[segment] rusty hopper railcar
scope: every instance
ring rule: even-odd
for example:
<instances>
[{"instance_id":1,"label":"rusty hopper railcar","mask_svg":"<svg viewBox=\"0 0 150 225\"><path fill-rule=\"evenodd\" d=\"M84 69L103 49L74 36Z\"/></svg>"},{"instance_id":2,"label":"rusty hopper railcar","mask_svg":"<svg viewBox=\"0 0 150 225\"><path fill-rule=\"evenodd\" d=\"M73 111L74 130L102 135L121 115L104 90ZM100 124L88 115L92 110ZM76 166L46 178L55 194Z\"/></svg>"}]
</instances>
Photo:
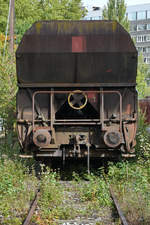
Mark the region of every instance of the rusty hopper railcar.
<instances>
[{"instance_id":1,"label":"rusty hopper railcar","mask_svg":"<svg viewBox=\"0 0 150 225\"><path fill-rule=\"evenodd\" d=\"M99 157L122 154L131 156L134 150L137 120L137 95L135 87L136 83L137 61L137 52L130 36L121 25L114 21L41 21L35 23L24 35L16 53L17 72L18 84L19 89L17 95L17 123L19 140L24 151L39 156L66 157L85 157L90 151L90 157Z\"/></svg>"}]
</instances>

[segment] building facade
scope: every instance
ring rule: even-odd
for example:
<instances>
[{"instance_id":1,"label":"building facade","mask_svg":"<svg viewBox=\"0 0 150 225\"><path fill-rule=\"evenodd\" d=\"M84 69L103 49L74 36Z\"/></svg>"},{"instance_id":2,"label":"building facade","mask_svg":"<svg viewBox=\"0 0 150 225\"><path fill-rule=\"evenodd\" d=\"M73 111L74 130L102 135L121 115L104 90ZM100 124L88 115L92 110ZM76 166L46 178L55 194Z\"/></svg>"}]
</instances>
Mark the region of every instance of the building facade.
<instances>
[{"instance_id":1,"label":"building facade","mask_svg":"<svg viewBox=\"0 0 150 225\"><path fill-rule=\"evenodd\" d=\"M150 65L150 4L142 4L138 5L128 6L126 12L126 17L127 15L129 22L130 20L130 33L134 40L135 40L135 44L137 48L139 54L142 53L144 57L144 62ZM102 13L103 9L99 7L91 7L87 8L88 12L84 19L89 20L97 20L102 19Z\"/></svg>"},{"instance_id":2,"label":"building facade","mask_svg":"<svg viewBox=\"0 0 150 225\"><path fill-rule=\"evenodd\" d=\"M144 62L148 64L150 64L150 4L142 4L140 5L128 6L127 9L127 14L126 14L130 23L130 33L133 38L135 41L137 49L139 54L142 53L144 58Z\"/></svg>"},{"instance_id":3,"label":"building facade","mask_svg":"<svg viewBox=\"0 0 150 225\"><path fill-rule=\"evenodd\" d=\"M88 12L86 16L83 18L86 20L102 20L102 8L94 6L87 6L86 8Z\"/></svg>"}]
</instances>

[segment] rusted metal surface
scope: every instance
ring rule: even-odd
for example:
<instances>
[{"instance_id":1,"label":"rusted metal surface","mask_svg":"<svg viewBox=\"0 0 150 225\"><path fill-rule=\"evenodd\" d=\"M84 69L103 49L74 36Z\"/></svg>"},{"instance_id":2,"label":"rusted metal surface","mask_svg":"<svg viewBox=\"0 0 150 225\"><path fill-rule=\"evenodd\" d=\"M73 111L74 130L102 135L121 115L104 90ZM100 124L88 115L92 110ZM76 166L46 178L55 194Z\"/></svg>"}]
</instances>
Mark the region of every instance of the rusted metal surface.
<instances>
[{"instance_id":1,"label":"rusted metal surface","mask_svg":"<svg viewBox=\"0 0 150 225\"><path fill-rule=\"evenodd\" d=\"M48 146L51 141L51 136L47 129L44 128L46 127L40 127L39 129L35 130L34 129L33 136L33 141L35 144L36 145L39 147L43 147Z\"/></svg>"},{"instance_id":2,"label":"rusted metal surface","mask_svg":"<svg viewBox=\"0 0 150 225\"><path fill-rule=\"evenodd\" d=\"M38 197L39 199L40 190L37 190L36 195L35 193L35 197L32 203L27 216L25 220L22 224L23 225L29 225L31 221L33 215L37 205Z\"/></svg>"},{"instance_id":3,"label":"rusted metal surface","mask_svg":"<svg viewBox=\"0 0 150 225\"><path fill-rule=\"evenodd\" d=\"M135 87L136 85L136 83L121 83L123 82L117 83L81 83L83 84L79 83L50 83L46 82L48 83L18 83L18 86L21 88L33 88L33 87L35 88L39 87L37 88L59 87L59 88L66 87L64 88L72 87L70 88L79 87L89 87L87 88L91 87L93 88L93 87L97 88L95 87Z\"/></svg>"},{"instance_id":4,"label":"rusted metal surface","mask_svg":"<svg viewBox=\"0 0 150 225\"><path fill-rule=\"evenodd\" d=\"M33 93L32 100L32 121L33 131L34 129L34 123L35 125L34 121L35 117L34 119L35 112L34 107L35 109L35 96L38 94L50 94L50 96L54 94L69 94L72 92L68 91L37 91ZM119 101L119 108L120 112L119 116L120 120L119 119L120 125L120 132L122 132L122 97L119 91L83 91L83 95L84 93L86 94L90 93L103 94L103 95L106 94L113 94L113 93L118 95L120 100ZM102 111L100 119L101 124L103 124L104 118L104 103L102 106ZM51 112L53 109L53 105L51 105ZM103 129L105 129L104 127L103 125Z\"/></svg>"},{"instance_id":5,"label":"rusted metal surface","mask_svg":"<svg viewBox=\"0 0 150 225\"><path fill-rule=\"evenodd\" d=\"M57 111L62 108L64 103L68 101L68 95L75 89L67 90L53 89L50 91L46 90L42 90L38 91L38 90L31 91L31 95L34 96L31 101L31 97L26 93L26 90L21 90L24 91L20 93L20 100L16 102L22 108L18 108L18 126L20 138L20 142L30 146L32 138L32 131L36 131L39 129L46 129L50 133L52 142L46 146L44 145L40 147L44 148L55 149L60 147L61 144L69 144L69 135L77 135L82 134L86 131L87 133L92 132L94 137L90 138L92 146L94 145L98 146L99 149L106 148L103 144L103 140L105 132L108 132L108 136L112 135L111 134L112 130L116 133L120 132L120 138L119 142L111 146L105 141L107 148L117 146L122 145L122 142L126 144L126 149L131 153L133 148L136 130L136 125L136 117L134 113L137 111L136 104L135 105L136 97L134 100L134 89L131 91L123 89L119 89L116 91L114 91L118 89L111 89L107 91L93 90L83 88L81 92L85 93L88 99L88 103L97 110L92 114L90 116L89 111L85 110L86 114L82 116L73 117L73 111L71 111L71 108L68 103L67 108L60 112L59 116L57 116ZM122 130L122 126L125 121L125 126L128 131L129 140L129 145L127 145L128 141L127 136L125 132L127 130ZM89 98L96 99L96 103L93 103L93 100L89 102ZM70 110L71 112L70 117L67 116L68 111L70 114ZM103 92L104 97L101 99L100 97ZM40 107L40 115L38 110L36 109ZM100 150L99 150L99 157L101 154ZM51 100L51 95L54 97ZM95 112L99 113L96 116ZM62 113L65 115L62 118ZM86 119L85 115L89 116ZM116 118L114 113L118 116ZM58 107L55 107L57 103ZM35 107L33 112L33 106ZM82 110L84 111L85 106ZM33 98L36 100L34 102ZM80 111L73 109L75 111ZM93 115L95 117L90 117ZM73 125L74 127L70 129ZM30 106L30 108L26 108ZM85 151L86 153L86 146Z\"/></svg>"},{"instance_id":6,"label":"rusted metal surface","mask_svg":"<svg viewBox=\"0 0 150 225\"><path fill-rule=\"evenodd\" d=\"M122 223L122 225L128 225L127 221L123 214L122 210L121 210L117 200L114 194L112 187L109 187L111 196L113 201L118 213L120 219Z\"/></svg>"},{"instance_id":7,"label":"rusted metal surface","mask_svg":"<svg viewBox=\"0 0 150 225\"><path fill-rule=\"evenodd\" d=\"M19 90L17 96L17 124L20 143L25 150L30 152L32 146L35 152L40 151L53 151L53 155L60 157L60 152L67 153L66 148L72 148L67 154L69 158L71 154L80 157L81 151L83 157L86 156L87 149L86 144L90 143L90 157L100 156L103 150L113 149L114 151L118 148L122 152L127 154L132 153L135 145L135 140L137 117L137 96L135 88L136 82L137 52L135 47L128 33L115 21L41 21L36 23L25 33L16 53L18 82ZM67 156L63 155L64 159Z\"/></svg>"},{"instance_id":8,"label":"rusted metal surface","mask_svg":"<svg viewBox=\"0 0 150 225\"><path fill-rule=\"evenodd\" d=\"M150 96L148 96L144 99L140 99L139 102L139 104L141 111L145 116L145 122L148 124L150 124Z\"/></svg>"},{"instance_id":9,"label":"rusted metal surface","mask_svg":"<svg viewBox=\"0 0 150 225\"><path fill-rule=\"evenodd\" d=\"M46 83L57 85L58 84L86 84L91 85L104 83L108 84L113 83L127 83L136 84L137 51L129 35L116 21L42 21L34 24L25 34L17 50L16 55L18 83L25 85L33 83L38 86L46 85Z\"/></svg>"},{"instance_id":10,"label":"rusted metal surface","mask_svg":"<svg viewBox=\"0 0 150 225\"><path fill-rule=\"evenodd\" d=\"M107 146L111 148L115 148L121 144L122 138L121 133L117 131L117 130L113 128L113 129L108 130L104 135L104 141Z\"/></svg>"},{"instance_id":11,"label":"rusted metal surface","mask_svg":"<svg viewBox=\"0 0 150 225\"><path fill-rule=\"evenodd\" d=\"M34 23L32 27L25 33L21 44L19 46L17 53L24 52L37 52L35 53L42 52L61 52L68 51L72 52L72 42L77 40L77 44L81 45L82 42L85 41L87 45L84 51L89 51L94 48L94 51L99 51L104 52L109 51L126 52L128 49L128 52L135 52L136 50L133 43L130 38L130 35L122 28L117 21L85 21L60 21L41 21ZM37 40L41 40L43 42L42 47ZM26 45L26 41L28 41L28 45ZM88 38L84 40L85 36ZM126 47L124 43L127 43Z\"/></svg>"},{"instance_id":12,"label":"rusted metal surface","mask_svg":"<svg viewBox=\"0 0 150 225\"><path fill-rule=\"evenodd\" d=\"M136 144L135 136L136 136L137 123L136 122L134 123L125 124L124 122L123 126L125 141L127 150L129 151L127 152L133 153L135 151L134 148Z\"/></svg>"},{"instance_id":13,"label":"rusted metal surface","mask_svg":"<svg viewBox=\"0 0 150 225\"><path fill-rule=\"evenodd\" d=\"M74 110L79 110L83 109L86 105L88 100L87 97L87 95L82 92L84 91L78 90L71 92L68 96L68 102L71 108L76 109Z\"/></svg>"}]
</instances>

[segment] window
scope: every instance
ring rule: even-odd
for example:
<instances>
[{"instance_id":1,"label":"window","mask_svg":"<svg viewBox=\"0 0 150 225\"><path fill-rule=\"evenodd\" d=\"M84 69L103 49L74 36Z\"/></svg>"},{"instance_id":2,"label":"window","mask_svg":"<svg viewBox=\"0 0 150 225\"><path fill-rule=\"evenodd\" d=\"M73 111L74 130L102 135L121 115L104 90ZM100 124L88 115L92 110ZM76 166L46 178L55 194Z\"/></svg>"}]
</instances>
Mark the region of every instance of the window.
<instances>
[{"instance_id":1,"label":"window","mask_svg":"<svg viewBox=\"0 0 150 225\"><path fill-rule=\"evenodd\" d=\"M92 20L99 20L101 18L98 16L96 17L92 17Z\"/></svg>"},{"instance_id":2,"label":"window","mask_svg":"<svg viewBox=\"0 0 150 225\"><path fill-rule=\"evenodd\" d=\"M141 36L137 36L137 42L141 42Z\"/></svg>"},{"instance_id":3,"label":"window","mask_svg":"<svg viewBox=\"0 0 150 225\"><path fill-rule=\"evenodd\" d=\"M144 35L140 35L138 36L137 37L137 42L146 42L148 37L150 36Z\"/></svg>"},{"instance_id":4,"label":"window","mask_svg":"<svg viewBox=\"0 0 150 225\"><path fill-rule=\"evenodd\" d=\"M147 51L145 52L150 53L150 45L148 48L147 46Z\"/></svg>"},{"instance_id":5,"label":"window","mask_svg":"<svg viewBox=\"0 0 150 225\"><path fill-rule=\"evenodd\" d=\"M100 7L95 7L94 5L93 10L94 11L100 10Z\"/></svg>"},{"instance_id":6,"label":"window","mask_svg":"<svg viewBox=\"0 0 150 225\"><path fill-rule=\"evenodd\" d=\"M130 27L130 31L135 32L133 31L137 31L137 25L131 25Z\"/></svg>"},{"instance_id":7,"label":"window","mask_svg":"<svg viewBox=\"0 0 150 225\"><path fill-rule=\"evenodd\" d=\"M147 19L150 19L150 11L147 11Z\"/></svg>"},{"instance_id":8,"label":"window","mask_svg":"<svg viewBox=\"0 0 150 225\"><path fill-rule=\"evenodd\" d=\"M138 53L142 52L142 47L137 47L137 49Z\"/></svg>"},{"instance_id":9,"label":"window","mask_svg":"<svg viewBox=\"0 0 150 225\"><path fill-rule=\"evenodd\" d=\"M150 58L144 58L144 62L147 64L150 64Z\"/></svg>"},{"instance_id":10,"label":"window","mask_svg":"<svg viewBox=\"0 0 150 225\"><path fill-rule=\"evenodd\" d=\"M146 53L146 47L143 47L143 53Z\"/></svg>"},{"instance_id":11,"label":"window","mask_svg":"<svg viewBox=\"0 0 150 225\"><path fill-rule=\"evenodd\" d=\"M150 64L150 58L146 58L146 63L149 64Z\"/></svg>"},{"instance_id":12,"label":"window","mask_svg":"<svg viewBox=\"0 0 150 225\"><path fill-rule=\"evenodd\" d=\"M146 19L146 11L141 11L137 12L137 20L142 20Z\"/></svg>"},{"instance_id":13,"label":"window","mask_svg":"<svg viewBox=\"0 0 150 225\"><path fill-rule=\"evenodd\" d=\"M150 24L147 24L147 30L150 30Z\"/></svg>"},{"instance_id":14,"label":"window","mask_svg":"<svg viewBox=\"0 0 150 225\"><path fill-rule=\"evenodd\" d=\"M150 46L148 47L137 47L137 48L138 53L142 53L140 52L145 53L150 53Z\"/></svg>"},{"instance_id":15,"label":"window","mask_svg":"<svg viewBox=\"0 0 150 225\"><path fill-rule=\"evenodd\" d=\"M150 41L150 35L147 35L146 41Z\"/></svg>"},{"instance_id":16,"label":"window","mask_svg":"<svg viewBox=\"0 0 150 225\"><path fill-rule=\"evenodd\" d=\"M143 53L146 53L147 49L146 47L143 47Z\"/></svg>"},{"instance_id":17,"label":"window","mask_svg":"<svg viewBox=\"0 0 150 225\"><path fill-rule=\"evenodd\" d=\"M140 31L146 30L147 27L146 24L138 24L137 26L137 30Z\"/></svg>"},{"instance_id":18,"label":"window","mask_svg":"<svg viewBox=\"0 0 150 225\"><path fill-rule=\"evenodd\" d=\"M136 20L136 12L130 12L132 13L128 13L128 20L131 21Z\"/></svg>"},{"instance_id":19,"label":"window","mask_svg":"<svg viewBox=\"0 0 150 225\"><path fill-rule=\"evenodd\" d=\"M146 42L147 40L147 36L145 34L143 37L143 42Z\"/></svg>"},{"instance_id":20,"label":"window","mask_svg":"<svg viewBox=\"0 0 150 225\"><path fill-rule=\"evenodd\" d=\"M90 20L90 17L85 17L82 19L86 20Z\"/></svg>"}]
</instances>

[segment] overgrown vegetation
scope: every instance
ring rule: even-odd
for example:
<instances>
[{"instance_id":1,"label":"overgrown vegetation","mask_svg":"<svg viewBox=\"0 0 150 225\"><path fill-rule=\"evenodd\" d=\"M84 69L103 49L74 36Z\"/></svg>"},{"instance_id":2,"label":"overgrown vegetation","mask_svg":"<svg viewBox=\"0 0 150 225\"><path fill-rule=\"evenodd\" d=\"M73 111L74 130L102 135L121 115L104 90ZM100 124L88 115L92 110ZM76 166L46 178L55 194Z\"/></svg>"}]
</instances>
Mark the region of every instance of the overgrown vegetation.
<instances>
[{"instance_id":1,"label":"overgrown vegetation","mask_svg":"<svg viewBox=\"0 0 150 225\"><path fill-rule=\"evenodd\" d=\"M86 182L81 179L78 174L74 173L72 181L68 182L64 181L65 182L60 182L59 178L57 173L53 172L53 174L50 170L46 170L48 171L42 175L41 184L41 197L39 203L39 212L37 216L34 216L34 221L39 224L46 223L46 221L51 224L57 224L57 222L63 220L79 218L81 219L91 217L93 213L98 213L99 215L103 213L102 207L111 207L111 202L109 194L108 189L105 182L101 176L101 178L93 175L86 175Z\"/></svg>"},{"instance_id":2,"label":"overgrown vegetation","mask_svg":"<svg viewBox=\"0 0 150 225\"><path fill-rule=\"evenodd\" d=\"M137 87L138 95L139 100L140 98L144 98L146 96L150 95L150 92L148 88L147 78L150 76L149 67L145 62L144 64L144 59L142 54L141 53L138 57L138 61L137 76L136 80L137 84L136 89Z\"/></svg>"},{"instance_id":3,"label":"overgrown vegetation","mask_svg":"<svg viewBox=\"0 0 150 225\"><path fill-rule=\"evenodd\" d=\"M115 194L119 200L120 203L123 211L129 223L129 224L136 225L147 225L150 220L149 212L150 208L150 195L149 191L150 187L150 181L149 177L150 173L149 167L145 166L138 162L126 162L122 163L118 163L117 165L110 165L108 177L115 190Z\"/></svg>"},{"instance_id":4,"label":"overgrown vegetation","mask_svg":"<svg viewBox=\"0 0 150 225\"><path fill-rule=\"evenodd\" d=\"M15 101L17 89L16 78L16 70L15 59L13 58L7 53L5 57L0 57L0 118L4 119L3 120L3 125L7 134L11 129L11 132L16 118L16 101Z\"/></svg>"},{"instance_id":5,"label":"overgrown vegetation","mask_svg":"<svg viewBox=\"0 0 150 225\"><path fill-rule=\"evenodd\" d=\"M124 0L110 0L107 2L107 6L104 6L103 13L103 19L108 20L115 20L119 22L128 32L129 30L129 25L130 25L128 20L126 16L126 9L127 7Z\"/></svg>"},{"instance_id":6,"label":"overgrown vegetation","mask_svg":"<svg viewBox=\"0 0 150 225\"><path fill-rule=\"evenodd\" d=\"M149 135L146 130L147 125L144 122L144 116L139 114L139 126L137 134L136 159L119 162L116 164L110 164L109 167L108 179L115 189L115 193L121 204L123 210L130 224L135 225L145 225L149 224L150 218L149 214L150 206L150 191L149 193L150 185L150 139Z\"/></svg>"},{"instance_id":7,"label":"overgrown vegetation","mask_svg":"<svg viewBox=\"0 0 150 225\"><path fill-rule=\"evenodd\" d=\"M92 174L90 175L85 174L84 177L87 181L83 181L77 173L74 173L72 179L69 183L60 181L60 175L49 168L45 168L42 163L40 167L40 179L39 181L35 175L34 160L28 160L24 161L19 159L17 154L18 148L17 144L11 142L9 146L8 141L7 144L3 143L0 146L1 153L0 162L0 199L1 203L0 208L0 225L6 225L8 224L17 225L21 224L27 213L30 203L34 196L35 190L40 186L40 196L37 213L34 215L33 220L36 224L56 224L60 220L80 218L87 218L93 215L93 213L99 216L104 214L104 207L111 207L111 201L106 184L102 177L96 176ZM73 202L77 200L77 203Z\"/></svg>"},{"instance_id":8,"label":"overgrown vegetation","mask_svg":"<svg viewBox=\"0 0 150 225\"><path fill-rule=\"evenodd\" d=\"M20 40L25 31L36 21L43 20L73 20L71 19L77 20L81 19L85 14L86 10L82 8L82 4L81 0L54 0L56 1L50 0L23 0L25 1L19 0L15 0L15 29L16 41L18 44ZM9 5L9 0L0 0L0 33L5 33L6 28Z\"/></svg>"},{"instance_id":9,"label":"overgrown vegetation","mask_svg":"<svg viewBox=\"0 0 150 225\"><path fill-rule=\"evenodd\" d=\"M0 224L3 225L20 225L25 217L26 214L29 208L30 202L33 199L36 187L37 187L37 183L38 183L34 173L30 171L34 171L32 170L29 171L29 167L26 167L26 163L19 159L18 156L18 152L19 148L17 144L12 141L11 137L8 136L8 141L6 140L5 139L6 143L1 138L0 149Z\"/></svg>"},{"instance_id":10,"label":"overgrown vegetation","mask_svg":"<svg viewBox=\"0 0 150 225\"><path fill-rule=\"evenodd\" d=\"M82 219L94 215L99 215L102 217L108 217L108 212L113 206L109 194L108 187L103 178L103 167L94 174L89 175L85 173L81 176L77 173L73 172L72 181L68 184L60 180L60 174L53 171L49 168L43 170L43 165L41 165L41 176L39 181L35 175L34 168L35 163L34 160L21 160L17 157L19 148L17 143L13 141L13 137L8 135L8 140L0 145L1 158L0 159L0 202L0 224L5 225L9 224L16 225L20 225L27 213L30 203L34 196L35 191L38 185L40 185L41 193L37 211L34 216L33 221L38 224L57 224L58 221L62 220L78 218ZM149 215L150 205L150 195L149 191L150 187L150 143L149 136L146 130L146 126L144 123L144 117L140 115L139 123L139 127L137 135L136 157L135 159L125 160L115 163L109 163L109 168L107 178L108 182L112 185L116 196L120 203L124 213L128 220L129 224L136 225L147 225L150 219ZM105 216L103 215L105 211Z\"/></svg>"}]
</instances>

